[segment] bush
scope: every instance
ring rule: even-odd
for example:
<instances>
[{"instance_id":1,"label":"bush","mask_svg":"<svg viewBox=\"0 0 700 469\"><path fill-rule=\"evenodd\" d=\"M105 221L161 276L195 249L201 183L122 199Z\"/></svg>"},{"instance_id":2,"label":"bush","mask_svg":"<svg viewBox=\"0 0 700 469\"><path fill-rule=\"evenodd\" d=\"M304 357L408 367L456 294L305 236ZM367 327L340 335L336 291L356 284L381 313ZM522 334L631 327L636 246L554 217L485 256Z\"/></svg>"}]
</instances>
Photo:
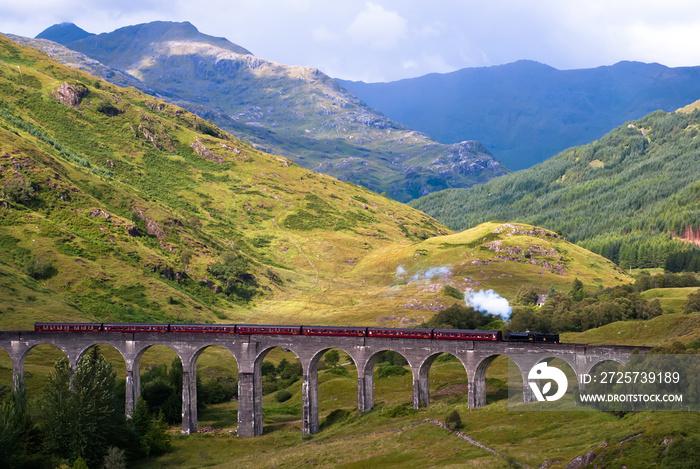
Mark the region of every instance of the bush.
<instances>
[{"instance_id":1,"label":"bush","mask_svg":"<svg viewBox=\"0 0 700 469\"><path fill-rule=\"evenodd\" d=\"M281 403L286 401L291 398L292 394L288 391L284 389L277 391L274 395L274 396L277 401Z\"/></svg>"},{"instance_id":2,"label":"bush","mask_svg":"<svg viewBox=\"0 0 700 469\"><path fill-rule=\"evenodd\" d=\"M17 179L5 185L2 192L4 197L15 203L26 204L30 201L34 193L34 189L31 183L28 179Z\"/></svg>"},{"instance_id":3,"label":"bush","mask_svg":"<svg viewBox=\"0 0 700 469\"><path fill-rule=\"evenodd\" d=\"M403 403L390 407L386 408L381 411L381 415L390 418L404 417L413 414L417 412L417 410L412 408L411 403Z\"/></svg>"},{"instance_id":4,"label":"bush","mask_svg":"<svg viewBox=\"0 0 700 469\"><path fill-rule=\"evenodd\" d=\"M333 368L331 368L326 370L327 375L328 374L332 374L343 377L351 377L349 371L345 368L341 366Z\"/></svg>"},{"instance_id":5,"label":"bush","mask_svg":"<svg viewBox=\"0 0 700 469\"><path fill-rule=\"evenodd\" d=\"M447 427L451 430L458 430L463 426L460 415L457 410L453 410L445 415L445 423Z\"/></svg>"},{"instance_id":6,"label":"bush","mask_svg":"<svg viewBox=\"0 0 700 469\"><path fill-rule=\"evenodd\" d=\"M52 260L39 256L29 258L27 261L24 268L25 273L36 280L41 280L49 278L57 273Z\"/></svg>"},{"instance_id":7,"label":"bush","mask_svg":"<svg viewBox=\"0 0 700 469\"><path fill-rule=\"evenodd\" d=\"M378 367L377 372L377 378L380 379L387 378L391 376L401 376L410 373L410 371L402 366L394 365L388 365L384 366Z\"/></svg>"},{"instance_id":8,"label":"bush","mask_svg":"<svg viewBox=\"0 0 700 469\"><path fill-rule=\"evenodd\" d=\"M688 300L684 309L685 313L689 313L696 312L700 311L700 290L696 291L698 292L693 293L688 296Z\"/></svg>"},{"instance_id":9,"label":"bush","mask_svg":"<svg viewBox=\"0 0 700 469\"><path fill-rule=\"evenodd\" d=\"M669 445L668 449L660 467L666 469L689 469L697 467L698 460L700 460L700 438L694 437L695 438L677 439Z\"/></svg>"},{"instance_id":10,"label":"bush","mask_svg":"<svg viewBox=\"0 0 700 469\"><path fill-rule=\"evenodd\" d=\"M344 409L337 409L332 411L320 425L320 429L322 430L333 425L344 421L350 417L352 412L348 410Z\"/></svg>"}]
</instances>

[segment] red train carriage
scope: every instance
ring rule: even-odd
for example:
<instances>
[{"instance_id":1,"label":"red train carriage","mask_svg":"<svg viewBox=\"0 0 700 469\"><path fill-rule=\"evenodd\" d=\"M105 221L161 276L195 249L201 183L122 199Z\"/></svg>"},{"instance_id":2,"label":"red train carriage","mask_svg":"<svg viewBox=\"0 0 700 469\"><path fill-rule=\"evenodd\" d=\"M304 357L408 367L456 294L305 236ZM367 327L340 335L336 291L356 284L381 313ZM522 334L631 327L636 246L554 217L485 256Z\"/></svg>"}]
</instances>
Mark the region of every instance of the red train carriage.
<instances>
[{"instance_id":1,"label":"red train carriage","mask_svg":"<svg viewBox=\"0 0 700 469\"><path fill-rule=\"evenodd\" d=\"M35 323L35 331L60 331L83 332L96 332L102 330L102 324L98 323Z\"/></svg>"},{"instance_id":2,"label":"red train carriage","mask_svg":"<svg viewBox=\"0 0 700 469\"><path fill-rule=\"evenodd\" d=\"M403 329L397 328L367 328L367 335L370 337L404 338L422 338L427 339L431 338L432 329L427 329L407 328Z\"/></svg>"},{"instance_id":3,"label":"red train carriage","mask_svg":"<svg viewBox=\"0 0 700 469\"><path fill-rule=\"evenodd\" d=\"M260 325L237 325L236 329L237 333L246 335L255 334L280 335L301 335L301 326Z\"/></svg>"},{"instance_id":4,"label":"red train carriage","mask_svg":"<svg viewBox=\"0 0 700 469\"><path fill-rule=\"evenodd\" d=\"M456 340L479 341L502 341L502 335L501 331L466 330L437 329L433 329L433 338L443 340Z\"/></svg>"},{"instance_id":5,"label":"red train carriage","mask_svg":"<svg viewBox=\"0 0 700 469\"><path fill-rule=\"evenodd\" d=\"M177 333L211 333L232 334L236 332L236 325L214 324L170 324L170 331Z\"/></svg>"},{"instance_id":6,"label":"red train carriage","mask_svg":"<svg viewBox=\"0 0 700 469\"><path fill-rule=\"evenodd\" d=\"M325 326L302 326L301 331L302 335L321 336L342 336L361 337L366 336L367 328L361 327L347 327Z\"/></svg>"},{"instance_id":7,"label":"red train carriage","mask_svg":"<svg viewBox=\"0 0 700 469\"><path fill-rule=\"evenodd\" d=\"M164 333L169 332L169 324L150 324L128 323L106 323L102 325L105 332L119 332L126 333L143 332L154 333L152 332Z\"/></svg>"}]
</instances>

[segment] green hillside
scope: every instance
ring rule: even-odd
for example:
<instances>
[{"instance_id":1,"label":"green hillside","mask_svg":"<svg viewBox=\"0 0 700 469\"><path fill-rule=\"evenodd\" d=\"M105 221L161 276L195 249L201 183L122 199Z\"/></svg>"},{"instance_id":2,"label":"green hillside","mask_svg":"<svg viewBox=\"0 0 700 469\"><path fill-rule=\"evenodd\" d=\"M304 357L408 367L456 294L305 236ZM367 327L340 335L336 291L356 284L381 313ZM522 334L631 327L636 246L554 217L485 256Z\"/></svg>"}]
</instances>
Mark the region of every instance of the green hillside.
<instances>
[{"instance_id":1,"label":"green hillside","mask_svg":"<svg viewBox=\"0 0 700 469\"><path fill-rule=\"evenodd\" d=\"M624 274L605 260L534 227L487 225L456 235L425 214L363 188L300 168L286 158L265 154L194 115L132 89L119 88L48 59L44 54L0 39L0 185L2 192L0 215L0 265L3 329L28 328L36 320L255 322L363 324L400 324L420 322L458 299L444 295L443 286L493 288L511 300L522 284L566 289L577 275L591 288L630 281ZM498 240L518 251L507 258L492 244ZM436 267L440 275L428 275Z\"/></svg>"},{"instance_id":2,"label":"green hillside","mask_svg":"<svg viewBox=\"0 0 700 469\"><path fill-rule=\"evenodd\" d=\"M642 119L619 127L596 142L567 150L532 168L508 175L473 188L445 191L427 196L410 204L432 215L454 229L461 230L493 219L531 223L562 233L569 240L611 259L623 268L666 267L675 271L700 269L700 253L684 240L697 242L700 225L700 141L700 111L697 104L672 113L656 112Z\"/></svg>"},{"instance_id":3,"label":"green hillside","mask_svg":"<svg viewBox=\"0 0 700 469\"><path fill-rule=\"evenodd\" d=\"M121 85L127 84L181 106L213 122L240 138L254 143L258 149L287 157L301 166L367 187L379 193L384 192L396 200L407 201L434 191L457 187L467 187L510 172L477 141L465 141L448 145L437 143L426 136L389 119L362 102L321 71L310 67L290 66L266 60L227 40L202 34L191 23L153 22L121 28L112 32L70 41L58 29L52 33L50 28L39 36L62 42L69 50L47 40L12 37L18 41L45 50L58 61L84 69L111 82ZM133 77L130 81L120 69Z\"/></svg>"}]
</instances>

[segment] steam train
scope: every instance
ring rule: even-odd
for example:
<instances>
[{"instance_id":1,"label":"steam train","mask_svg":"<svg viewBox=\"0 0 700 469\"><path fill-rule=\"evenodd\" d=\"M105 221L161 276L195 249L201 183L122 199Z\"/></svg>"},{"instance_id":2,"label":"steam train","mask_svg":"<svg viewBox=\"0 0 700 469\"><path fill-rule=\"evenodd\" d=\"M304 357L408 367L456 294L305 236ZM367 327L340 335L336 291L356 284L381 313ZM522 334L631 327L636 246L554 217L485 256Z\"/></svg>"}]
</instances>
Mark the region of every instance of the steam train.
<instances>
[{"instance_id":1,"label":"steam train","mask_svg":"<svg viewBox=\"0 0 700 469\"><path fill-rule=\"evenodd\" d=\"M497 330L471 330L449 329L357 327L329 326L311 326L228 324L157 324L135 323L35 323L35 332L103 332L126 333L193 333L249 335L254 334L363 337L428 339L474 341L499 341L537 343L535 342L559 343L559 334L549 334L532 331L503 333Z\"/></svg>"}]
</instances>

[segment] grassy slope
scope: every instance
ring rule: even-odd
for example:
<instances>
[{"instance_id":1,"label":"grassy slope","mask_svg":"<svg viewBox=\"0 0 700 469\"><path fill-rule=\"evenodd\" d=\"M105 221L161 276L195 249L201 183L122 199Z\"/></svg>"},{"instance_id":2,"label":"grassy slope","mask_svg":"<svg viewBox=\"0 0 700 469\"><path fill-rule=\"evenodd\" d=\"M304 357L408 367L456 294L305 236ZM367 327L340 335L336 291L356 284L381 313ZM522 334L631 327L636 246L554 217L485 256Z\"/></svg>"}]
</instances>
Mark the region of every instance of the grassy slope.
<instances>
[{"instance_id":1,"label":"grassy slope","mask_svg":"<svg viewBox=\"0 0 700 469\"><path fill-rule=\"evenodd\" d=\"M5 327L28 327L33 321L50 317L67 319L75 314L65 311L63 302L46 298L58 292L90 317L118 320L244 320L250 307L214 294L200 280L217 283L206 269L228 251L244 256L263 293L256 301L294 297L313 288L324 275L337 275L353 269L348 260L388 244L411 244L419 236L429 236L448 231L424 214L353 185L304 170L285 159L261 153L178 108L157 101L132 89L123 90L52 62L43 55L2 38L0 56L3 118L0 122L0 146L3 195L2 222L3 247L2 270L15 274L4 276L3 289L17 304L4 307L1 321ZM64 81L84 83L90 92L77 110L63 106L51 94ZM51 259L59 274L38 283L20 272L32 256ZM97 107L105 100L123 112L111 118L97 111ZM21 203L11 196L11 188L28 186L29 202ZM158 274L184 273L193 281L177 283ZM131 236L127 230L136 226L142 236ZM192 258L185 263L181 254L191 250ZM219 136L197 132L196 127ZM35 306L46 307L40 314Z\"/></svg>"}]
</instances>

